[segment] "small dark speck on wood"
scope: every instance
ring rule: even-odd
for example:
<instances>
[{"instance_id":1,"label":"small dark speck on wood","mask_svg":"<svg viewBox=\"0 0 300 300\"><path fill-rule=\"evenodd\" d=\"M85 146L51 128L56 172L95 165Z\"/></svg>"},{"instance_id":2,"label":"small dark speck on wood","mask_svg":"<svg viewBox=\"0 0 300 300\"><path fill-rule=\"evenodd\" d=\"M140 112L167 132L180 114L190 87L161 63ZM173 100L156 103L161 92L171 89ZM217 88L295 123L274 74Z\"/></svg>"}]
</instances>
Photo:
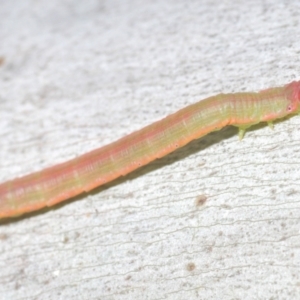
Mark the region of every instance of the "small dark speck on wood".
<instances>
[{"instance_id":1,"label":"small dark speck on wood","mask_svg":"<svg viewBox=\"0 0 300 300\"><path fill-rule=\"evenodd\" d=\"M193 262L191 262L186 265L186 269L189 271L191 271L195 270L196 266Z\"/></svg>"},{"instance_id":2,"label":"small dark speck on wood","mask_svg":"<svg viewBox=\"0 0 300 300\"><path fill-rule=\"evenodd\" d=\"M201 195L197 197L195 203L196 206L199 207L204 205L207 200L207 197L205 195Z\"/></svg>"}]
</instances>

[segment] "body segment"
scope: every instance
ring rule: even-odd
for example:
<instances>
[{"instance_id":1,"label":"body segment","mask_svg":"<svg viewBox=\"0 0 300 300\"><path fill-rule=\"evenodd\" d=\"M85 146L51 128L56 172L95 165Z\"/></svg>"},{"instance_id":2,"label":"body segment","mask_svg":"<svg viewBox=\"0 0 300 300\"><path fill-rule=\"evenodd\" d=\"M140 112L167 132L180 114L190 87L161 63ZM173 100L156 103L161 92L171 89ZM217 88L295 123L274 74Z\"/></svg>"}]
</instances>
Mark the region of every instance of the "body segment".
<instances>
[{"instance_id":1,"label":"body segment","mask_svg":"<svg viewBox=\"0 0 300 300\"><path fill-rule=\"evenodd\" d=\"M0 218L9 217L36 210L46 206L50 206L109 182L132 171L185 145L192 140L199 138L213 131L218 130L227 125L233 125L240 128L242 136L246 128L260 122L271 122L276 119L299 112L300 102L300 82L293 82L285 86L270 89L256 93L223 94L208 98L186 107L175 113L165 118L127 136L113 143L90 152L72 160L20 178L0 184Z\"/></svg>"}]
</instances>

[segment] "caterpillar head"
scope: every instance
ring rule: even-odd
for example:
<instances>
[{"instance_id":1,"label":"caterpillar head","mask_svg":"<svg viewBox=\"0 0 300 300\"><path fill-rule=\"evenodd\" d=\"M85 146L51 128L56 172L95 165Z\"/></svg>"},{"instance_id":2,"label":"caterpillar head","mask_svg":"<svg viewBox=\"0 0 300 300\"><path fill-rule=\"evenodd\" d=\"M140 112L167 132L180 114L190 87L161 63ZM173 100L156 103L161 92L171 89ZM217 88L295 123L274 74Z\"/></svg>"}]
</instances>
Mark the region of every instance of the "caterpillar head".
<instances>
[{"instance_id":1,"label":"caterpillar head","mask_svg":"<svg viewBox=\"0 0 300 300\"><path fill-rule=\"evenodd\" d=\"M292 82L286 86L286 93L290 102L287 108L288 112L292 114L296 113L300 113L300 81L294 81Z\"/></svg>"}]
</instances>

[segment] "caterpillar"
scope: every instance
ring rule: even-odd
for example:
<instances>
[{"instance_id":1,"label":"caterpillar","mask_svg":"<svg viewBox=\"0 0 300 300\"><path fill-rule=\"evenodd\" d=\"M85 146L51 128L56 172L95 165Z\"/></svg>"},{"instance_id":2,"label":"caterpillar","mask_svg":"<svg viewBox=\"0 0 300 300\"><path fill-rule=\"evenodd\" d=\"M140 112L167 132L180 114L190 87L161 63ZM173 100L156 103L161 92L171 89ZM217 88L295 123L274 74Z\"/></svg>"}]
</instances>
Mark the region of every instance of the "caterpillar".
<instances>
[{"instance_id":1,"label":"caterpillar","mask_svg":"<svg viewBox=\"0 0 300 300\"><path fill-rule=\"evenodd\" d=\"M213 131L219 130L228 125L238 126L240 139L242 139L248 127L261 122L266 122L271 126L273 121L300 112L300 81L294 81L284 86L272 88L258 92L250 92L222 94L210 97L188 106L140 130L130 134L110 144L87 153L68 161L22 177L0 184L0 218L5 218L17 216L59 203L84 192L88 192L95 188L127 174L156 159L162 157L194 140L202 137Z\"/></svg>"}]
</instances>

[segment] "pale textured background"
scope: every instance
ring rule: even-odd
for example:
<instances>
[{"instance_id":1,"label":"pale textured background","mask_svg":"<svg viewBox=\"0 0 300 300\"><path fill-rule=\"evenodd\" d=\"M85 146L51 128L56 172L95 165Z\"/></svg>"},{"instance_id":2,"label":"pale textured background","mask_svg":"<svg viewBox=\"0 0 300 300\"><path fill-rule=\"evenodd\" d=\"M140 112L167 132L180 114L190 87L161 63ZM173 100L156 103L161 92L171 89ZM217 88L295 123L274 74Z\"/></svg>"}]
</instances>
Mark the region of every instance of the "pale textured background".
<instances>
[{"instance_id":1,"label":"pale textured background","mask_svg":"<svg viewBox=\"0 0 300 300\"><path fill-rule=\"evenodd\" d=\"M212 134L130 175L94 192L55 208L0 224L0 299L286 299L300 299L300 172L300 117L293 117L276 125L274 132L264 125L248 132L242 143L238 141L236 128L229 128ZM84 1L0 0L0 146L0 182L63 161L115 140L202 98L221 92L254 91L300 79L300 5L298 1L123 1Z\"/></svg>"}]
</instances>

